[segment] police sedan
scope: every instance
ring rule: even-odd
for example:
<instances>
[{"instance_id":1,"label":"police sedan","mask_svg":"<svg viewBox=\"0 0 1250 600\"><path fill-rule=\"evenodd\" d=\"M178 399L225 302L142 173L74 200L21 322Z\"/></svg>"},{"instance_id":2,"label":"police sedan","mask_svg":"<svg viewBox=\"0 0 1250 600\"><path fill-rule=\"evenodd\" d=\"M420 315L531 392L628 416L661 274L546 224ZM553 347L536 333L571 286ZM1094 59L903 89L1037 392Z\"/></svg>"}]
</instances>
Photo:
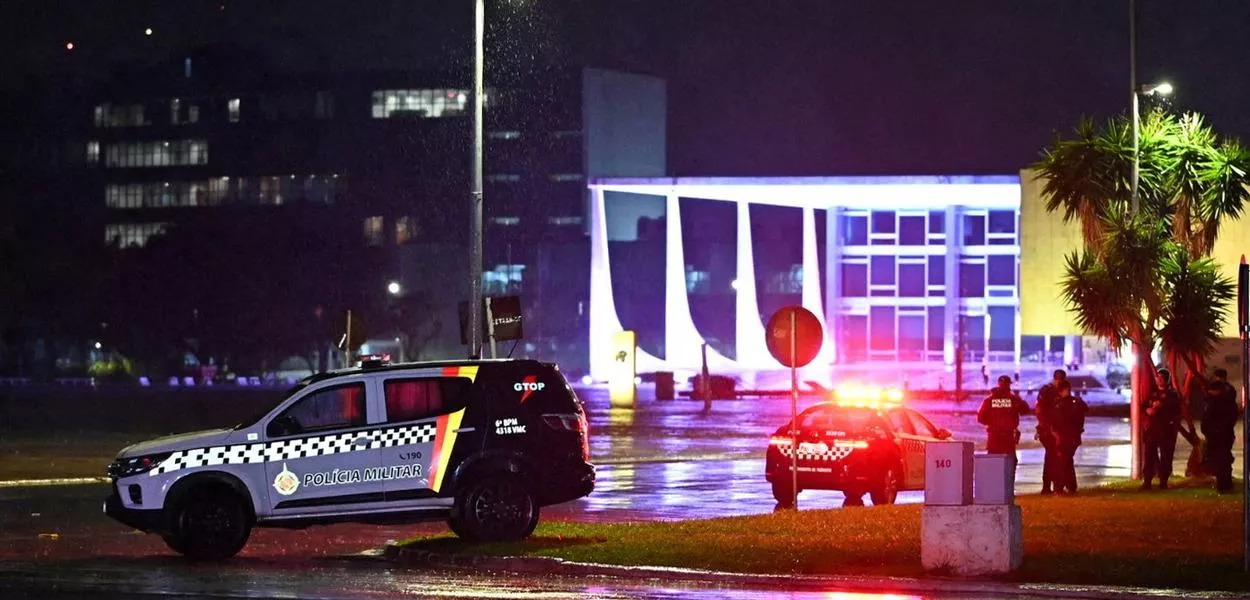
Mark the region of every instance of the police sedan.
<instances>
[{"instance_id":1,"label":"police sedan","mask_svg":"<svg viewBox=\"0 0 1250 600\"><path fill-rule=\"evenodd\" d=\"M868 494L874 504L893 504L899 491L924 489L925 465L925 442L950 439L950 431L936 426L922 414L903 405L901 390L869 386L842 385L832 394L833 399L807 408L797 416L797 428L789 423L778 428L772 436L767 450L765 475L779 504L789 506L794 495L792 467L797 466L797 490L816 489L843 491L847 505L862 505L864 494Z\"/></svg>"}]
</instances>

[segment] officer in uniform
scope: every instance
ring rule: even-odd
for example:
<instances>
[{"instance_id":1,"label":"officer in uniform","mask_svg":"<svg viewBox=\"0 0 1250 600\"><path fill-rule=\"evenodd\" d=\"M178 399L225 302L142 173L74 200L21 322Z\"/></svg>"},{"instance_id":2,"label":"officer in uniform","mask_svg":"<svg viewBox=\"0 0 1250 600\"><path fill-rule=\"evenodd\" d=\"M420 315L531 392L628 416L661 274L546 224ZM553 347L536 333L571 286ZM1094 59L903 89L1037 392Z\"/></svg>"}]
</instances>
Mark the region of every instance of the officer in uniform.
<instances>
[{"instance_id":1,"label":"officer in uniform","mask_svg":"<svg viewBox=\"0 0 1250 600\"><path fill-rule=\"evenodd\" d=\"M1181 409L1181 402L1178 394L1172 385L1170 372L1166 369L1158 369L1155 379L1156 387L1146 398L1144 409L1144 436L1145 454L1143 462L1144 481L1140 489L1147 490L1152 489L1152 481L1157 477L1160 489L1168 489L1168 480L1172 471L1173 456L1180 427Z\"/></svg>"},{"instance_id":2,"label":"officer in uniform","mask_svg":"<svg viewBox=\"0 0 1250 600\"><path fill-rule=\"evenodd\" d=\"M1044 447L1044 459L1041 495L1047 495L1052 494L1052 475L1057 465L1056 437L1052 425L1052 415L1058 396L1058 387L1066 383L1066 371L1057 368L1053 373L1053 380L1040 388L1036 408L1037 425L1036 438Z\"/></svg>"},{"instance_id":3,"label":"officer in uniform","mask_svg":"<svg viewBox=\"0 0 1250 600\"><path fill-rule=\"evenodd\" d=\"M1056 387L1057 393L1051 412L1051 427L1056 456L1053 463L1054 471L1051 476L1057 492L1061 494L1075 494L1077 486L1074 464L1074 455L1082 442L1081 437L1084 427L1088 406L1080 397L1071 394L1071 383L1064 379Z\"/></svg>"},{"instance_id":4,"label":"officer in uniform","mask_svg":"<svg viewBox=\"0 0 1250 600\"><path fill-rule=\"evenodd\" d=\"M1216 476L1216 488L1219 493L1228 493L1233 491L1232 478L1232 468L1233 460L1232 449L1235 437L1235 425L1239 411L1235 389L1227 381L1227 371L1222 368L1216 368L1212 379L1207 382L1205 393L1205 408L1201 422L1202 432L1206 439L1206 463Z\"/></svg>"},{"instance_id":5,"label":"officer in uniform","mask_svg":"<svg viewBox=\"0 0 1250 600\"><path fill-rule=\"evenodd\" d=\"M1015 452L1020 435L1018 428L1020 417L1031 412L1027 403L1011 389L1011 376L1003 375L998 378L998 384L984 400L977 414L978 422L987 427L987 453L1010 455L1014 471L1016 461Z\"/></svg>"}]
</instances>

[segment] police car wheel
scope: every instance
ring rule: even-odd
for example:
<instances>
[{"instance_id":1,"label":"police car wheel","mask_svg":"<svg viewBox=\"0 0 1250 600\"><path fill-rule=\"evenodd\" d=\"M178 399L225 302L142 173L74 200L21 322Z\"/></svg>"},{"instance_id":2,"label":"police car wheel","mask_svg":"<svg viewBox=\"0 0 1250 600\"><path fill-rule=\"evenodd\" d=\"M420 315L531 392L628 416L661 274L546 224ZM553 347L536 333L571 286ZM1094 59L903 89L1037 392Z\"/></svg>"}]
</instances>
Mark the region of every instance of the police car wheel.
<instances>
[{"instance_id":1,"label":"police car wheel","mask_svg":"<svg viewBox=\"0 0 1250 600\"><path fill-rule=\"evenodd\" d=\"M239 552L248 540L251 528L246 507L235 493L222 490L212 490L202 494L192 492L179 508L174 544L166 541L170 548L190 558L204 560L220 560L232 557Z\"/></svg>"},{"instance_id":2,"label":"police car wheel","mask_svg":"<svg viewBox=\"0 0 1250 600\"><path fill-rule=\"evenodd\" d=\"M792 487L789 480L785 481L776 480L772 482L772 492L776 501L783 506L790 506L794 499L794 495L792 491Z\"/></svg>"},{"instance_id":3,"label":"police car wheel","mask_svg":"<svg viewBox=\"0 0 1250 600\"><path fill-rule=\"evenodd\" d=\"M531 534L538 521L539 507L532 494L519 478L509 474L483 476L473 481L462 492L457 494L457 516L451 524L452 529L458 536L474 541L500 541L524 539Z\"/></svg>"},{"instance_id":4,"label":"police car wheel","mask_svg":"<svg viewBox=\"0 0 1250 600\"><path fill-rule=\"evenodd\" d=\"M898 473L898 468L892 466L886 468L882 475L881 480L870 493L873 505L893 504L896 500L899 486Z\"/></svg>"}]
</instances>

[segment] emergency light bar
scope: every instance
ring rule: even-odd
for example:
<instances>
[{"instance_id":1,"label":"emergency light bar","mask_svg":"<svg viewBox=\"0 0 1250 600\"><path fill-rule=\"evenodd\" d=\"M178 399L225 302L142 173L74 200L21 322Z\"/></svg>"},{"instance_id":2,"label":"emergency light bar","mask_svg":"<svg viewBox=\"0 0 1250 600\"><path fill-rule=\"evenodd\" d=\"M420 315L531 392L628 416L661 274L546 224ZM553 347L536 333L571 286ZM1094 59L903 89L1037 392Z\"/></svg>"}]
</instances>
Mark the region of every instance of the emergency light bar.
<instances>
[{"instance_id":1,"label":"emergency light bar","mask_svg":"<svg viewBox=\"0 0 1250 600\"><path fill-rule=\"evenodd\" d=\"M832 394L834 402L841 406L880 409L890 407L900 406L904 400L902 390L895 388L884 388L877 386L848 383L839 385Z\"/></svg>"}]
</instances>

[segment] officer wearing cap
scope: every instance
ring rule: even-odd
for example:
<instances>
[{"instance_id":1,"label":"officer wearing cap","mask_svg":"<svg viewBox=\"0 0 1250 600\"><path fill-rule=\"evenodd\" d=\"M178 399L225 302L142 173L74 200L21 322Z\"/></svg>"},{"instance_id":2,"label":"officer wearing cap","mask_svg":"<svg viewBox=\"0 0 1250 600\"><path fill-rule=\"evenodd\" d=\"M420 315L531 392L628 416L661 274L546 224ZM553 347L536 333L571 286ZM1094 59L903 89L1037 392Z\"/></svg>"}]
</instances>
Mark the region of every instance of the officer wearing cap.
<instances>
[{"instance_id":1,"label":"officer wearing cap","mask_svg":"<svg viewBox=\"0 0 1250 600\"><path fill-rule=\"evenodd\" d=\"M1020 417L1031 412L1027 403L1011 389L1012 378L1004 374L998 378L998 384L984 400L977 414L977 421L987 428L987 452L991 454L1005 454L1010 455L1014 469L1016 448L1020 435L1018 428Z\"/></svg>"},{"instance_id":2,"label":"officer wearing cap","mask_svg":"<svg viewBox=\"0 0 1250 600\"><path fill-rule=\"evenodd\" d=\"M1152 481L1157 477L1160 489L1168 489L1168 480L1172 471L1173 456L1180 427L1181 413L1181 403L1179 395L1172 386L1171 375L1167 369L1158 369L1155 378L1156 387L1145 399L1143 437L1145 448L1145 455L1143 461L1143 491L1152 489Z\"/></svg>"},{"instance_id":3,"label":"officer wearing cap","mask_svg":"<svg viewBox=\"0 0 1250 600\"><path fill-rule=\"evenodd\" d=\"M1067 382L1066 377L1066 371L1062 369L1056 369L1053 373L1053 380L1040 388L1036 405L1036 414L1037 420L1036 439L1044 446L1044 459L1041 494L1046 495L1052 494L1052 475L1057 472L1058 460L1057 438L1053 427L1052 418L1059 396L1059 387Z\"/></svg>"}]
</instances>

